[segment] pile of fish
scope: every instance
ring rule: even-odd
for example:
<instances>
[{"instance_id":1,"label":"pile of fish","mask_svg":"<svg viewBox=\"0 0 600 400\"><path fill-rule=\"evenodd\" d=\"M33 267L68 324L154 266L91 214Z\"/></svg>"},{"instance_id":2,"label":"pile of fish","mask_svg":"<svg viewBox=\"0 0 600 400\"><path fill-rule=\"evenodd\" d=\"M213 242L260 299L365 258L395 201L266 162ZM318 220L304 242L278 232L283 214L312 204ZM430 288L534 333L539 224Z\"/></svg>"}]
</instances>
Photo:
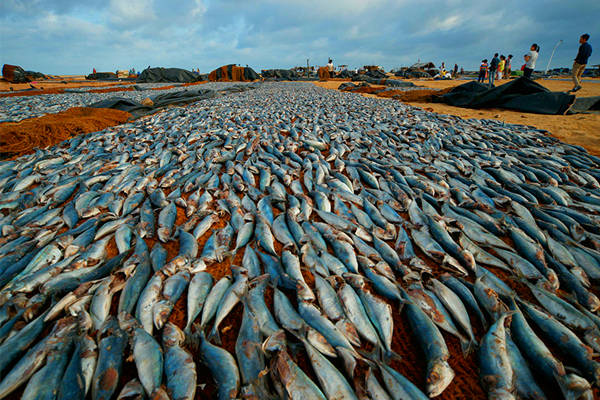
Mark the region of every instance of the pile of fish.
<instances>
[{"instance_id":1,"label":"pile of fish","mask_svg":"<svg viewBox=\"0 0 600 400\"><path fill-rule=\"evenodd\" d=\"M85 107L97 102L117 97L129 99L139 102L148 97L152 98L157 95L169 93L177 93L186 91L186 87L177 87L159 90L152 90L165 86L170 86L174 84L154 83L142 83L135 85L135 91L110 92L106 93L87 93L88 90L103 89L98 87L69 89L61 94L47 94L32 96L0 97L0 122L17 122L28 118L39 117L43 115L61 112L73 107ZM218 91L236 86L252 84L241 82L211 82L197 86L191 88L209 89Z\"/></svg>"},{"instance_id":2,"label":"pile of fish","mask_svg":"<svg viewBox=\"0 0 600 400\"><path fill-rule=\"evenodd\" d=\"M600 159L575 146L563 144L532 128L486 120L464 120L430 113L395 102L326 90L307 83L265 83L255 90L169 109L121 126L86 135L0 165L0 399L22 393L23 399L194 399L209 384L218 399L424 399L441 395L455 380L452 358L464 358L477 365L480 383L490 399L591 398L600 381L600 322L597 290L600 279ZM399 352L417 353L427 364L420 379L407 379ZM406 349L394 325L405 322L417 347ZM447 339L458 338L463 352L451 351ZM220 340L234 331L235 344Z\"/></svg>"}]
</instances>

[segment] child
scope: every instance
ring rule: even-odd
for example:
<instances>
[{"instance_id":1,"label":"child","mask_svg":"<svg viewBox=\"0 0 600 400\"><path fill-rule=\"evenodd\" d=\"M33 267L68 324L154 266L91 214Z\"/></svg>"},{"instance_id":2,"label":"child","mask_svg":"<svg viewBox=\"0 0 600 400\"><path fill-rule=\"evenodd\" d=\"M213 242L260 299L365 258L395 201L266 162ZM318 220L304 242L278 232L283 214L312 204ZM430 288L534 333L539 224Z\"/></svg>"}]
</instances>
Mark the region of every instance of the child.
<instances>
[{"instance_id":1,"label":"child","mask_svg":"<svg viewBox=\"0 0 600 400\"><path fill-rule=\"evenodd\" d=\"M478 79L478 82L484 83L485 82L485 78L487 74L488 66L488 61L487 59L483 59L481 64L480 67Z\"/></svg>"}]
</instances>

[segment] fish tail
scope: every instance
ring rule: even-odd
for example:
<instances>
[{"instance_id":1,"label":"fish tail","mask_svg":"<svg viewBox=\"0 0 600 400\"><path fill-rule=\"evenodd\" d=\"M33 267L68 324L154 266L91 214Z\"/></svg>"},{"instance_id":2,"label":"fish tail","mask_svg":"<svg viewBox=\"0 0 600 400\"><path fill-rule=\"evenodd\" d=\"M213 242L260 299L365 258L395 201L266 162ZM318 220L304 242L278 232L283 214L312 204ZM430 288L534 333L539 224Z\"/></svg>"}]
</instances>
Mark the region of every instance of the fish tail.
<instances>
[{"instance_id":1,"label":"fish tail","mask_svg":"<svg viewBox=\"0 0 600 400\"><path fill-rule=\"evenodd\" d=\"M375 346L371 351L367 351L360 349L356 349L357 353L361 356L361 360L372 366L375 366L379 361L384 359L384 355L381 346Z\"/></svg>"},{"instance_id":2,"label":"fish tail","mask_svg":"<svg viewBox=\"0 0 600 400\"><path fill-rule=\"evenodd\" d=\"M223 344L222 343L220 336L220 334L217 326L215 325L211 331L209 333L207 337L207 340L211 341L219 345Z\"/></svg>"},{"instance_id":3,"label":"fish tail","mask_svg":"<svg viewBox=\"0 0 600 400\"><path fill-rule=\"evenodd\" d=\"M187 331L185 331L185 337L183 345L188 348L196 350L200 348L201 341L199 332L202 332L202 329L198 323L193 324L195 332L192 333L191 328L186 327Z\"/></svg>"},{"instance_id":4,"label":"fish tail","mask_svg":"<svg viewBox=\"0 0 600 400\"><path fill-rule=\"evenodd\" d=\"M396 360L397 361L401 360L403 358L399 354L390 349L386 349L383 353L383 361L388 364L392 361Z\"/></svg>"},{"instance_id":5,"label":"fish tail","mask_svg":"<svg viewBox=\"0 0 600 400\"><path fill-rule=\"evenodd\" d=\"M461 348L463 355L465 358L474 351L475 351L477 346L477 342L474 340L469 339L463 336L460 340Z\"/></svg>"}]
</instances>

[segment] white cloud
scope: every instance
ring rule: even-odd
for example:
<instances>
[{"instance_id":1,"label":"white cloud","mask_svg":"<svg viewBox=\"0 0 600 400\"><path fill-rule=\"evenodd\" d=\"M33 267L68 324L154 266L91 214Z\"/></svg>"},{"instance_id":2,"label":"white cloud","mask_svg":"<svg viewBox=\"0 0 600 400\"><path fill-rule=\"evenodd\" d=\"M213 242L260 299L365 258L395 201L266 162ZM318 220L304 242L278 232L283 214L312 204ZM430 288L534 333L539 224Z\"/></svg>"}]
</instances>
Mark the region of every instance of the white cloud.
<instances>
[{"instance_id":1,"label":"white cloud","mask_svg":"<svg viewBox=\"0 0 600 400\"><path fill-rule=\"evenodd\" d=\"M142 22L148 22L156 18L153 7L154 5L154 0L110 0L108 10L110 21L119 26L125 26Z\"/></svg>"},{"instance_id":2,"label":"white cloud","mask_svg":"<svg viewBox=\"0 0 600 400\"><path fill-rule=\"evenodd\" d=\"M595 17L600 11L598 0L574 0L569 5L562 0L507 0L493 3L470 0L313 0L180 0L173 2L166 0L0 0L0 63L21 63L24 67L50 73L85 73L92 65L108 71L129 64L139 69L148 65L159 66L199 67L207 72L222 64L233 62L260 68L285 68L306 63L306 57L314 63L323 63L332 55L336 63L354 66L378 64L388 68L411 64L418 59L475 68L481 59L496 51L507 54L521 55L532 41L541 45L540 66L558 39L566 41L556 52L552 65L569 65L577 49L577 39L582 30L591 34L592 41L600 35ZM599 63L593 54L591 63Z\"/></svg>"},{"instance_id":3,"label":"white cloud","mask_svg":"<svg viewBox=\"0 0 600 400\"><path fill-rule=\"evenodd\" d=\"M194 7L191 12L192 17L199 17L205 14L207 10L207 8L203 0L194 0Z\"/></svg>"}]
</instances>

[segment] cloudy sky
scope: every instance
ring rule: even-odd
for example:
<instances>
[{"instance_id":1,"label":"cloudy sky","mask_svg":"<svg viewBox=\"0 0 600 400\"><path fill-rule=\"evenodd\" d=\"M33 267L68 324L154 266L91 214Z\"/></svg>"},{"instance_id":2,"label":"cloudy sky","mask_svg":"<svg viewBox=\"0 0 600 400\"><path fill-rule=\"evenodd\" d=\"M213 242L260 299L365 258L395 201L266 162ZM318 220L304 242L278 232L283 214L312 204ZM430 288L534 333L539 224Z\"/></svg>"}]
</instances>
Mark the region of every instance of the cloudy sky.
<instances>
[{"instance_id":1,"label":"cloudy sky","mask_svg":"<svg viewBox=\"0 0 600 400\"><path fill-rule=\"evenodd\" d=\"M331 56L336 64L347 64L351 67L376 64L388 69L409 65L419 60L475 68L483 58L490 58L494 52L516 55L513 69L520 67L522 56L534 41L542 47L537 68L545 68L556 41L565 40L556 52L551 67L570 66L576 53L580 34L587 32L592 36L590 42L596 49L589 64L600 64L600 0L504 0L500 1L450 0L443 1L379 0L176 0L0 0L0 64L8 63L51 74L75 74L91 72L92 68L103 71L135 67L137 71L149 65L194 68L207 72L223 64L247 64L258 71L263 68L286 68L306 64L307 57L311 64L324 65Z\"/></svg>"}]
</instances>

